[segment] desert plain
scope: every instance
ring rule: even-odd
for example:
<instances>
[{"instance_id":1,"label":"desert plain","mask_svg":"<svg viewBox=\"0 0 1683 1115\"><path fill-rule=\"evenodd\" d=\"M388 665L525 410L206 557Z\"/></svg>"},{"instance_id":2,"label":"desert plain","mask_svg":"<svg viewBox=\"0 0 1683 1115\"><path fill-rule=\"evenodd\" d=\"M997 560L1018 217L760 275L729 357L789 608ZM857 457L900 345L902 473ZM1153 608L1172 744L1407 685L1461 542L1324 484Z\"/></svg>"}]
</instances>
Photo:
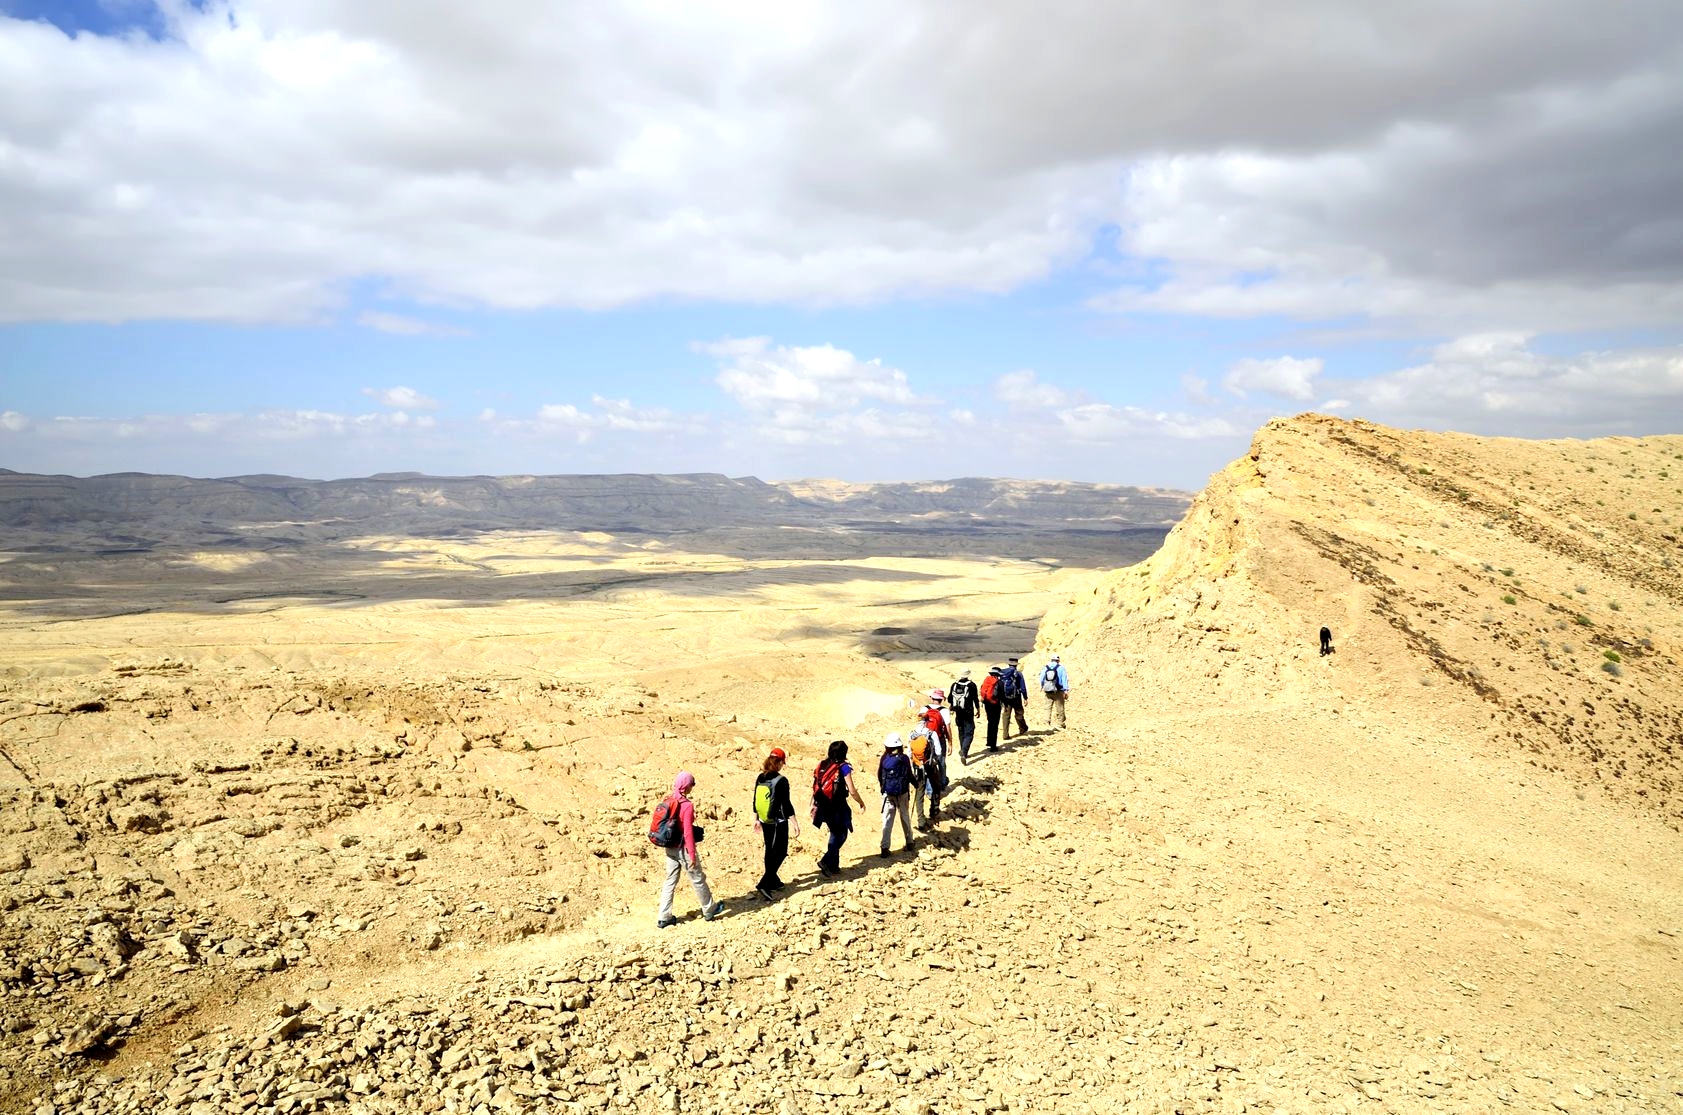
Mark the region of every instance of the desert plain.
<instances>
[{"instance_id":1,"label":"desert plain","mask_svg":"<svg viewBox=\"0 0 1683 1115\"><path fill-rule=\"evenodd\" d=\"M1543 443L1423 433L1308 415L1273 423L1198 496L1074 485L746 485L717 478L438 481L405 476L328 485L0 476L0 1110L27 1112L354 1112L1683 1111L1683 546L1683 436ZM1052 732L1033 694L1030 731L960 764L941 820L908 851L878 858L873 770L884 732L908 729L920 693L1019 653L1030 676L1055 652L1074 675L1069 727ZM761 847L748 813L752 779L770 746L787 749L799 805L819 754L846 738L868 803L833 882L813 870L822 837L803 825L774 904L753 895ZM705 864L726 914L706 923L681 887L677 927L654 926L661 854L646 842L647 813L680 768L696 774Z\"/></svg>"}]
</instances>

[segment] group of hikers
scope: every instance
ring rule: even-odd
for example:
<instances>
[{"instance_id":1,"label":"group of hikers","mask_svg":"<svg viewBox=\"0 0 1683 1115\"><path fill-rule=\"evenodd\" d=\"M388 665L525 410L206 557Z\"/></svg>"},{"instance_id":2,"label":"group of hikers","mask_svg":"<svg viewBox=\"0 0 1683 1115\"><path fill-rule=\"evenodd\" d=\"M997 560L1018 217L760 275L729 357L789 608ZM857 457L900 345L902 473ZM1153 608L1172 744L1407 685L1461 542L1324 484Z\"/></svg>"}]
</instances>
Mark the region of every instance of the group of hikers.
<instances>
[{"instance_id":1,"label":"group of hikers","mask_svg":"<svg viewBox=\"0 0 1683 1115\"><path fill-rule=\"evenodd\" d=\"M986 717L986 749L997 751L1002 717L1005 741L1029 731L1025 710L1027 681L1014 657L1005 665L991 667L979 686L965 669L946 689L930 689L907 739L892 731L885 737L875 776L882 799L879 856L889 857L896 820L903 833L902 851L911 848L914 811L918 830L927 832L937 819L940 803L950 785L947 758L955 743L962 764L969 765L978 710ZM705 835L689 796L696 782L689 772L678 773L671 793L656 806L649 826L649 841L665 851L667 869L660 896L657 927L665 928L678 922L672 911L680 876L687 875L700 901L702 916L711 922L725 907L712 894L696 848ZM774 747L764 761L753 788L754 826L764 840L764 871L754 889L768 903L787 886L778 875L800 826L788 779L783 773L788 754ZM814 772L808 822L829 829L828 846L816 865L826 879L841 873L840 852L853 828L852 803L864 809L845 741L834 740ZM1069 674L1057 655L1052 655L1039 675L1040 689L1047 700L1047 729L1065 727Z\"/></svg>"}]
</instances>

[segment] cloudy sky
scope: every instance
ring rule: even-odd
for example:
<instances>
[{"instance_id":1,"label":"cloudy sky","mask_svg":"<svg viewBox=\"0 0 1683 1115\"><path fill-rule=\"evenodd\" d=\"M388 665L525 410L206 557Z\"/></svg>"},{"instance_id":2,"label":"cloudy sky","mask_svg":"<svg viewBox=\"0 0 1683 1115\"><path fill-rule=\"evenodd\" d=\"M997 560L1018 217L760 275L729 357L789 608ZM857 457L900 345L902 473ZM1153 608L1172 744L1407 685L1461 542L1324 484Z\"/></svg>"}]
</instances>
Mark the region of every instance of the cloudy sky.
<instances>
[{"instance_id":1,"label":"cloudy sky","mask_svg":"<svg viewBox=\"0 0 1683 1115\"><path fill-rule=\"evenodd\" d=\"M1198 487L1269 418L1311 409L1408 426L1533 437L1683 432L1683 5L1674 0L1256 0L689 2L665 0L0 0L0 467L51 472L164 471L197 475L670 471L861 479L1004 475Z\"/></svg>"}]
</instances>

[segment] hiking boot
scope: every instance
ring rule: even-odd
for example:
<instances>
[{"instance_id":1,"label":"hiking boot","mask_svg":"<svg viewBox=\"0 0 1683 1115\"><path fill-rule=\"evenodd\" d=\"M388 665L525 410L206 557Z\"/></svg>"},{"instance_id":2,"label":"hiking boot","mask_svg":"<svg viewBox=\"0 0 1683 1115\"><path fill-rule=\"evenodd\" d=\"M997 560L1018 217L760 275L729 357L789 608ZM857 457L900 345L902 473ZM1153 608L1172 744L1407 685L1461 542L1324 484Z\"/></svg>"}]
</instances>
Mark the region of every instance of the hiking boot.
<instances>
[{"instance_id":1,"label":"hiking boot","mask_svg":"<svg viewBox=\"0 0 1683 1115\"><path fill-rule=\"evenodd\" d=\"M664 929L677 924L678 920L674 915L669 917L657 919L657 928Z\"/></svg>"},{"instance_id":2,"label":"hiking boot","mask_svg":"<svg viewBox=\"0 0 1683 1115\"><path fill-rule=\"evenodd\" d=\"M712 906L707 908L702 911L704 919L708 921L714 920L724 912L725 904L721 901L715 901Z\"/></svg>"},{"instance_id":3,"label":"hiking boot","mask_svg":"<svg viewBox=\"0 0 1683 1115\"><path fill-rule=\"evenodd\" d=\"M889 848L884 847L878 853L879 857L887 857L891 855Z\"/></svg>"},{"instance_id":4,"label":"hiking boot","mask_svg":"<svg viewBox=\"0 0 1683 1115\"><path fill-rule=\"evenodd\" d=\"M787 884L780 879L772 882L769 887L772 891L777 892L784 890Z\"/></svg>"},{"instance_id":5,"label":"hiking boot","mask_svg":"<svg viewBox=\"0 0 1683 1115\"><path fill-rule=\"evenodd\" d=\"M767 902L773 901L774 897L770 890L764 886L759 886L754 889L760 897Z\"/></svg>"}]
</instances>

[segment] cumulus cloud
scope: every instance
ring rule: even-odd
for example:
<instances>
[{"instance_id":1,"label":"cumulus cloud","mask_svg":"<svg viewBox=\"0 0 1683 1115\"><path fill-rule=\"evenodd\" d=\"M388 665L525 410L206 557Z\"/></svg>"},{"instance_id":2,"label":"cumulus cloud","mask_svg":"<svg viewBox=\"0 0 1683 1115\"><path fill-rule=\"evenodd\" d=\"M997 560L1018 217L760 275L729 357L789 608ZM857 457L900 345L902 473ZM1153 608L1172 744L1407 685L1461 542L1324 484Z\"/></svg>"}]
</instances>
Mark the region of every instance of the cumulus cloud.
<instances>
[{"instance_id":1,"label":"cumulus cloud","mask_svg":"<svg viewBox=\"0 0 1683 1115\"><path fill-rule=\"evenodd\" d=\"M911 392L905 373L882 363L880 359L861 360L852 353L827 344L816 346L774 346L768 338L758 337L699 343L694 348L719 358L722 366L715 380L718 386L747 410L759 413L793 411L814 412L850 410L863 400L908 406L924 403Z\"/></svg>"},{"instance_id":2,"label":"cumulus cloud","mask_svg":"<svg viewBox=\"0 0 1683 1115\"><path fill-rule=\"evenodd\" d=\"M1322 371L1324 363L1320 358L1301 359L1288 356L1266 359L1246 358L1235 363L1223 378L1223 385L1228 391L1243 397L1253 390L1299 400L1310 400L1314 395L1313 381Z\"/></svg>"},{"instance_id":3,"label":"cumulus cloud","mask_svg":"<svg viewBox=\"0 0 1683 1115\"><path fill-rule=\"evenodd\" d=\"M30 419L25 415L19 412L11 410L0 412L0 430L15 433L28 429L31 425Z\"/></svg>"},{"instance_id":4,"label":"cumulus cloud","mask_svg":"<svg viewBox=\"0 0 1683 1115\"><path fill-rule=\"evenodd\" d=\"M374 399L382 405L398 411L435 410L439 405L437 401L407 386L396 386L387 388L362 387L362 394Z\"/></svg>"},{"instance_id":5,"label":"cumulus cloud","mask_svg":"<svg viewBox=\"0 0 1683 1115\"><path fill-rule=\"evenodd\" d=\"M1559 356L1536 352L1525 333L1499 333L1465 336L1435 347L1426 362L1372 378L1335 381L1338 397L1323 408L1397 425L1458 429L1475 433L1532 437L1633 435L1673 431L1683 426L1683 346Z\"/></svg>"},{"instance_id":6,"label":"cumulus cloud","mask_svg":"<svg viewBox=\"0 0 1683 1115\"><path fill-rule=\"evenodd\" d=\"M821 0L791 5L455 3L450 0L212 0L159 4L163 38L67 36L45 24L0 17L0 316L10 319L113 320L165 317L244 321L312 320L332 312L350 282L375 276L398 296L456 305L605 307L662 296L760 301L849 302L936 291L1007 291L1081 257L1102 225L1121 225L1123 246L1166 278L1109 295L1110 308L1198 314L1376 314L1525 328L1677 321L1683 287L1682 8L1672 0L1622 0L1613 12L1586 0L1351 5L1340 0L1235 0L1214 13L1198 5L1130 4L1053 10L1001 0ZM395 315L367 319L370 328L414 328Z\"/></svg>"}]
</instances>

